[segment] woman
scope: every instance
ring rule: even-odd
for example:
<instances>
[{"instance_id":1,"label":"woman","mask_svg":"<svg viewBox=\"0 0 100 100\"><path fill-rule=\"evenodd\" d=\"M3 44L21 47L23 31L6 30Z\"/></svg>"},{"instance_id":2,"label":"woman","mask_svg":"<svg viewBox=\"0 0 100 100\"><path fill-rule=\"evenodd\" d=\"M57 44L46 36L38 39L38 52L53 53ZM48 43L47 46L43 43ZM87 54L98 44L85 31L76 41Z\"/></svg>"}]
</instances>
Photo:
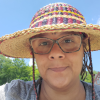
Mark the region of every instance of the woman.
<instances>
[{"instance_id":1,"label":"woman","mask_svg":"<svg viewBox=\"0 0 100 100\"><path fill-rule=\"evenodd\" d=\"M12 82L0 87L0 88L3 87L4 89L1 96L2 100L15 100L100 100L100 86L94 85L93 80L93 73L91 57L91 49L92 51L96 50L100 50L100 46L99 42L100 38L100 26L94 25L91 24L87 25L83 16L77 9L65 3L53 3L55 4L50 4L42 8L34 15L30 24L30 28L25 30L19 31L9 35L0 38L0 53L6 56L18 58L32 58L33 56L33 83L28 81L29 82L25 82L21 80L13 80ZM86 69L87 68L92 78L92 84L82 81L81 82L79 77L81 73L81 76L84 81ZM36 59L37 65L41 76L39 80L35 81L34 76L34 58ZM87 58L89 58L89 65L87 65Z\"/></svg>"}]
</instances>

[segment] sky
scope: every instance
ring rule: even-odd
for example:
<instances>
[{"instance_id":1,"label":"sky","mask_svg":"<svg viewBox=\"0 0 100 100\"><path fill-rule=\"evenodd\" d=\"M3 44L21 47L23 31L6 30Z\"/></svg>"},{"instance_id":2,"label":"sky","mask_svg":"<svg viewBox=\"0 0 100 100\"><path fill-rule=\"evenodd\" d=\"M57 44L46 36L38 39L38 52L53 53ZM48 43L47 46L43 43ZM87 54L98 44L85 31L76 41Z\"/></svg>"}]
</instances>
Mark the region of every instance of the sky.
<instances>
[{"instance_id":1,"label":"sky","mask_svg":"<svg viewBox=\"0 0 100 100\"><path fill-rule=\"evenodd\" d=\"M51 3L61 2L66 3L71 5L80 11L83 15L84 16L87 23L88 24L96 24L100 25L100 0L0 0L0 37L4 36L4 35L13 33L19 30L21 30L29 28L29 24L30 24L32 18L37 11L44 6L45 6ZM92 57L93 69L96 71L100 71L100 50L98 51L96 51L92 52ZM32 65L32 59L24 59L27 64Z\"/></svg>"}]
</instances>

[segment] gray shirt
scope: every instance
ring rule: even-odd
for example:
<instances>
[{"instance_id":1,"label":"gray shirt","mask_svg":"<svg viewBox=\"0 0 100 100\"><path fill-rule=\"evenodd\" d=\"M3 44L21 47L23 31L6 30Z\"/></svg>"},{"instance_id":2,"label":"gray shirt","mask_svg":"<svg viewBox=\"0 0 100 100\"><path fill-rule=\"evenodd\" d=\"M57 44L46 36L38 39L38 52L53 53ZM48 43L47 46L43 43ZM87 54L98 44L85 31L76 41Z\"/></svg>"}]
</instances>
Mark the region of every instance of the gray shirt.
<instances>
[{"instance_id":1,"label":"gray shirt","mask_svg":"<svg viewBox=\"0 0 100 100\"><path fill-rule=\"evenodd\" d=\"M33 81L28 81L26 82L22 80L17 79L19 80L14 80L9 83L3 84L5 85L0 86L0 100L36 100L36 97L34 89ZM82 82L86 92L86 100L92 100L92 87L91 83L88 83L81 81ZM100 100L100 86L96 85L94 85L95 89L95 100ZM39 84L37 87L37 92L39 92Z\"/></svg>"}]
</instances>

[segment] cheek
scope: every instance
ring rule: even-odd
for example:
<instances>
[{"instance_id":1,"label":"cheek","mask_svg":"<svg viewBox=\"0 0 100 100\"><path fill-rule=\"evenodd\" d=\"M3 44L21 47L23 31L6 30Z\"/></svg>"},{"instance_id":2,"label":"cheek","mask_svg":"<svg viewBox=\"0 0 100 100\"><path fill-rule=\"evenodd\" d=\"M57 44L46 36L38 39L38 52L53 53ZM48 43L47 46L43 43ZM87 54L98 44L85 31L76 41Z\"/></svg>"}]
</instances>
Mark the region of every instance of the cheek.
<instances>
[{"instance_id":1,"label":"cheek","mask_svg":"<svg viewBox=\"0 0 100 100\"><path fill-rule=\"evenodd\" d=\"M80 74L82 67L82 58L78 59L77 57L74 61L73 70L78 74Z\"/></svg>"},{"instance_id":2,"label":"cheek","mask_svg":"<svg viewBox=\"0 0 100 100\"><path fill-rule=\"evenodd\" d=\"M80 73L82 68L83 58L83 53L81 52L75 52L73 53L69 56L68 57L71 64L71 69L73 73L75 76L79 76Z\"/></svg>"},{"instance_id":3,"label":"cheek","mask_svg":"<svg viewBox=\"0 0 100 100\"><path fill-rule=\"evenodd\" d=\"M42 77L45 75L47 69L46 66L47 58L41 55L36 55L35 53L35 57L38 68L39 72Z\"/></svg>"}]
</instances>

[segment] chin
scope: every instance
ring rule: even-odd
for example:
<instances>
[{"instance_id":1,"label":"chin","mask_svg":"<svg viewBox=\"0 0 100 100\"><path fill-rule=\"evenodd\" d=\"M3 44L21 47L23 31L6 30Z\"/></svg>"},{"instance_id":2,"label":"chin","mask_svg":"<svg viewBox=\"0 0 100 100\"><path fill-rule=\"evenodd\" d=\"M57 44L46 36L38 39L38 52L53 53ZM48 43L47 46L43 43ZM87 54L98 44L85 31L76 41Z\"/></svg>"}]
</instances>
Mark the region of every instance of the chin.
<instances>
[{"instance_id":1,"label":"chin","mask_svg":"<svg viewBox=\"0 0 100 100\"><path fill-rule=\"evenodd\" d=\"M54 78L56 79L53 78L49 80L48 79L50 86L51 84L52 88L58 89L59 90L63 90L70 84L71 80L69 79L66 78L68 77L64 78L60 77L62 78Z\"/></svg>"},{"instance_id":2,"label":"chin","mask_svg":"<svg viewBox=\"0 0 100 100\"><path fill-rule=\"evenodd\" d=\"M54 84L52 84L52 88L56 90L62 91L66 90L67 84L68 83L64 84L61 82L60 83Z\"/></svg>"}]
</instances>

